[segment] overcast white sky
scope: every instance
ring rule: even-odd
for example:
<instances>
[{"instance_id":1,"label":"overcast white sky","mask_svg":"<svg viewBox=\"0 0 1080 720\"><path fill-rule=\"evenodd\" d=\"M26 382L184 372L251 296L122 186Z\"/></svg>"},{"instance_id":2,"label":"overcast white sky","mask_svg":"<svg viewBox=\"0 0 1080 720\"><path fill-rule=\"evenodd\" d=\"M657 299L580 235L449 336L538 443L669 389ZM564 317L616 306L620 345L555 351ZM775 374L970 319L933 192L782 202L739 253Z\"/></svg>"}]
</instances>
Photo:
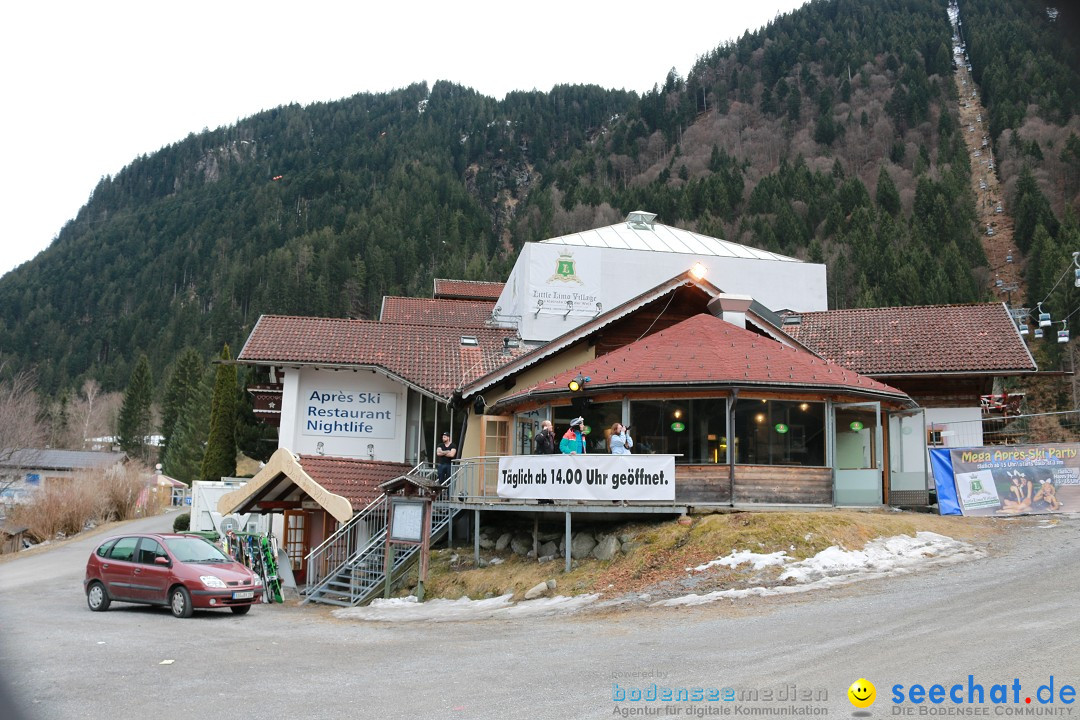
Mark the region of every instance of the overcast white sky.
<instances>
[{"instance_id":1,"label":"overcast white sky","mask_svg":"<svg viewBox=\"0 0 1080 720\"><path fill-rule=\"evenodd\" d=\"M547 90L559 83L589 83L644 92L662 81L671 66L684 78L698 56L803 4L804 0L714 0L710 3L606 2L551 0L545 3L514 3L488 0L459 2L281 2L277 0L194 0L182 4L140 0L12 0L0 12L0 95L6 108L0 116L0 130L5 141L0 186L3 236L0 240L0 276L44 249L85 202L101 177L115 174L141 154L149 154L204 128L214 129L277 105L340 99L362 91L382 92L420 81L451 80L499 99L516 88Z\"/></svg>"}]
</instances>

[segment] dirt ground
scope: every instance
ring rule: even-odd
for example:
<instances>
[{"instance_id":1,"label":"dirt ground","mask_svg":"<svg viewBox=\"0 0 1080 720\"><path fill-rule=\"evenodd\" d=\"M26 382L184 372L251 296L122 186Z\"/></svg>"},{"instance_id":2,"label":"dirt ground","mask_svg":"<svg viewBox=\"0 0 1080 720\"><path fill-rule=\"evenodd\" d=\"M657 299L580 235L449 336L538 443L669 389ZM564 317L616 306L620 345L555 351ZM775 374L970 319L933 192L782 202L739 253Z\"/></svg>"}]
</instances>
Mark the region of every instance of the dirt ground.
<instances>
[{"instance_id":1,"label":"dirt ground","mask_svg":"<svg viewBox=\"0 0 1080 720\"><path fill-rule=\"evenodd\" d=\"M571 572L564 573L563 557L543 563L505 551L481 550L482 567L475 567L471 546L433 551L426 590L427 597L457 598L465 596L475 599L512 593L519 600L531 587L551 579L557 583L557 594L568 595L600 592L607 597L646 592L658 598L687 592L687 568L701 565L738 549L764 554L780 551L797 560L811 557L832 545L847 550L862 549L870 539L928 531L983 546L1018 519L958 517L884 509L871 511L825 510L818 512L741 512L696 516L683 521L669 520L591 530L620 537L628 551L607 562L590 558L574 560ZM717 569L693 581L695 591L738 588L770 582L768 574L741 567L733 569ZM409 594L411 588L403 588L400 594Z\"/></svg>"}]
</instances>

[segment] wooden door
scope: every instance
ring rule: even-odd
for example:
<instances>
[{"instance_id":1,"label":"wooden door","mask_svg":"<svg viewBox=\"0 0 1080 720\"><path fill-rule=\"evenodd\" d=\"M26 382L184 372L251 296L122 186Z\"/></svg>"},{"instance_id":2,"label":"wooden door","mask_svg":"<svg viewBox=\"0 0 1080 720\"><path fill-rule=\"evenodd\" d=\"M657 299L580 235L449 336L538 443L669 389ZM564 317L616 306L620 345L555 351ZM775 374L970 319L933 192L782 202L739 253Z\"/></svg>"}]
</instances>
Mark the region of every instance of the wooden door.
<instances>
[{"instance_id":1,"label":"wooden door","mask_svg":"<svg viewBox=\"0 0 1080 720\"><path fill-rule=\"evenodd\" d=\"M289 559L294 578L298 586L306 583L306 570L304 559L309 551L306 534L307 519L307 513L301 510L297 511L290 510L285 512L285 530L284 547Z\"/></svg>"}]
</instances>

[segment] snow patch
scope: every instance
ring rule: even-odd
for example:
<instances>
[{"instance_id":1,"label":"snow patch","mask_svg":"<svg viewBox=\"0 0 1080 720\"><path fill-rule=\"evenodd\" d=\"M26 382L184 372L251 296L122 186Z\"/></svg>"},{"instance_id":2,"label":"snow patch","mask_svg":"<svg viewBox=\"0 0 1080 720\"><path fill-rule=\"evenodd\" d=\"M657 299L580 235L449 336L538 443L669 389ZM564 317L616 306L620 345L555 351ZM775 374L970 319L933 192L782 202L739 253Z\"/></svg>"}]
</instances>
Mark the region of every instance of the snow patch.
<instances>
[{"instance_id":1,"label":"snow patch","mask_svg":"<svg viewBox=\"0 0 1080 720\"><path fill-rule=\"evenodd\" d=\"M376 599L367 607L346 608L333 611L332 615L340 619L352 619L383 622L408 622L413 621L448 622L487 619L533 617L575 612L593 603L599 598L598 594L584 595L571 597L557 596L513 603L511 594L505 594L498 597L476 600L465 597L455 600L435 599L420 603L415 596L391 599Z\"/></svg>"},{"instance_id":2,"label":"snow patch","mask_svg":"<svg viewBox=\"0 0 1080 720\"><path fill-rule=\"evenodd\" d=\"M790 562L778 579L782 582L787 581L793 584L770 587L757 587L716 591L705 594L692 594L650 603L654 607L667 607L701 605L723 599L737 599L754 596L761 597L784 595L850 584L856 582L912 572L917 568L937 566L974 560L986 556L983 551L969 544L931 532L917 532L914 538L904 535L878 539L868 542L863 550L850 551L832 546L805 560ZM786 563L791 558L782 557L780 564ZM732 553L726 560L736 557L739 553Z\"/></svg>"},{"instance_id":3,"label":"snow patch","mask_svg":"<svg viewBox=\"0 0 1080 720\"><path fill-rule=\"evenodd\" d=\"M745 563L750 563L754 571L770 566L783 565L788 559L784 550L766 554L761 554L750 551L734 551L729 555L692 568L686 568L690 572L702 572L712 567L721 566L733 568Z\"/></svg>"}]
</instances>

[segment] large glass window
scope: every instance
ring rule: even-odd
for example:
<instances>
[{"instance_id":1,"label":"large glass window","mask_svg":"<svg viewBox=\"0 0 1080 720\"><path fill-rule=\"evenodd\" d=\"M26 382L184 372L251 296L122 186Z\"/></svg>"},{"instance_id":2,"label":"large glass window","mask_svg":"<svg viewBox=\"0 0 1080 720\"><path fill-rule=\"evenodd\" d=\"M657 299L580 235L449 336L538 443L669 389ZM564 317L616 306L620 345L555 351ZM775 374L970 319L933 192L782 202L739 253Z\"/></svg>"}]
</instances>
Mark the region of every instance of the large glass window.
<instances>
[{"instance_id":1,"label":"large glass window","mask_svg":"<svg viewBox=\"0 0 1080 720\"><path fill-rule=\"evenodd\" d=\"M676 454L676 464L722 464L727 462L726 400L722 398L698 399L630 401L630 434L634 441L633 453L656 454Z\"/></svg>"},{"instance_id":2,"label":"large glass window","mask_svg":"<svg viewBox=\"0 0 1080 720\"><path fill-rule=\"evenodd\" d=\"M819 466L825 466L825 408L823 403L775 400L741 399L736 403L734 417L735 462L741 464Z\"/></svg>"}]
</instances>

